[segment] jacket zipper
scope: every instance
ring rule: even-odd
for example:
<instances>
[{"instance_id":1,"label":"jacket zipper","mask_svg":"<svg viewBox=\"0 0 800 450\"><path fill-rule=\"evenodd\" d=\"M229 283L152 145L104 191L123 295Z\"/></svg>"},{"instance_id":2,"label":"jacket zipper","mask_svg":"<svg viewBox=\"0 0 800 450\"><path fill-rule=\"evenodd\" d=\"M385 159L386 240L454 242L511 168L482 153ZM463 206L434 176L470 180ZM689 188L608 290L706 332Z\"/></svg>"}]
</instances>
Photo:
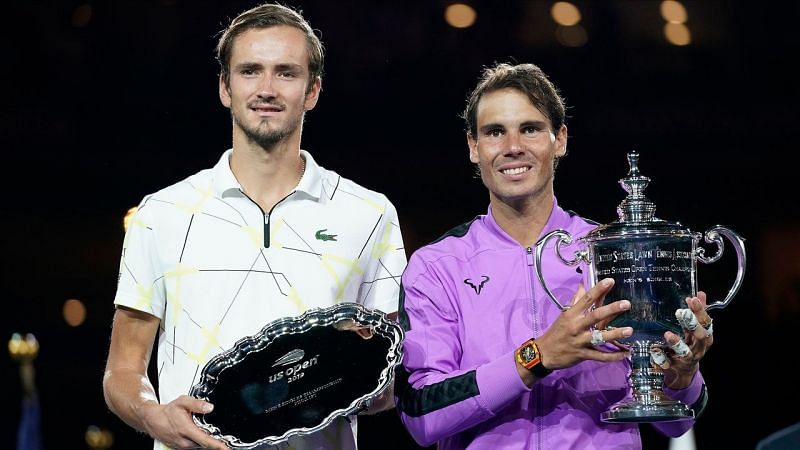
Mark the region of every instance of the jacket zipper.
<instances>
[{"instance_id":1,"label":"jacket zipper","mask_svg":"<svg viewBox=\"0 0 800 450\"><path fill-rule=\"evenodd\" d=\"M529 277L531 282L532 298L532 308L533 312L532 323L533 333L534 337L538 337L539 332L538 327L536 300L536 293L535 284L537 280L532 271L536 270L534 260L533 251L532 247L526 247L526 261L529 268ZM544 401L542 389L534 389L533 395L535 396L535 406L536 416L534 420L536 427L537 444L536 448L540 449L543 448L543 427L540 418L543 407L542 402Z\"/></svg>"}]
</instances>

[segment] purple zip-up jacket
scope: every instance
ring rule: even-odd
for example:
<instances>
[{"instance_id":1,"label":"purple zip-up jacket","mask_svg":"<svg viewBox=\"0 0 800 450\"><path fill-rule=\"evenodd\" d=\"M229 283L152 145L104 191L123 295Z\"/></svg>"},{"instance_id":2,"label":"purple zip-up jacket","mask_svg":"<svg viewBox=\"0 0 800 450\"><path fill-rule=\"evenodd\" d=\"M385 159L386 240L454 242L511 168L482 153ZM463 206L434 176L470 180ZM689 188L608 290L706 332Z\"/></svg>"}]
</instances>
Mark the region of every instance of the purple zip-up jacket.
<instances>
[{"instance_id":1,"label":"purple zip-up jacket","mask_svg":"<svg viewBox=\"0 0 800 450\"><path fill-rule=\"evenodd\" d=\"M627 379L631 367L627 360L610 363L584 361L572 367L555 371L529 389L522 381L516 369L514 350L528 339L542 335L561 312L545 294L535 275L534 249L522 247L500 228L493 217L490 206L488 214L452 230L439 240L420 249L413 254L402 277L404 297L400 305L400 319L407 331L404 343L404 359L397 378L397 402L402 421L414 439L424 447L438 442L438 449L641 449L641 441L637 424L607 424L600 422L600 414L630 394ZM557 261L554 249L547 249L543 257L544 276L551 290L563 304L568 304L583 279L576 269ZM577 238L591 231L596 225L563 210L555 203L542 235L561 227ZM688 388L678 391L666 389L668 395L689 405L697 401L704 388L702 376L698 373ZM691 428L693 421L655 424L667 436L678 436ZM576 249L575 245L562 247L562 254L568 258Z\"/></svg>"}]
</instances>

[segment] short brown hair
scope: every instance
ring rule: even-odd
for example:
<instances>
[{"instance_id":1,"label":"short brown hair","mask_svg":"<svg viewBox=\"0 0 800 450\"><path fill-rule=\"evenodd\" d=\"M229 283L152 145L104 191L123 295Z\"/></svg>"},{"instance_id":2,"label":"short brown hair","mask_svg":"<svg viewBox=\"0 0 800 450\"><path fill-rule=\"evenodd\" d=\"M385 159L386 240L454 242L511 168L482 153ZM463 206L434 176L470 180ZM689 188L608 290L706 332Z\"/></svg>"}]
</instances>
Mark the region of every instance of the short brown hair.
<instances>
[{"instance_id":1,"label":"short brown hair","mask_svg":"<svg viewBox=\"0 0 800 450\"><path fill-rule=\"evenodd\" d=\"M299 12L279 4L262 4L240 14L232 20L229 26L222 31L215 50L217 60L220 65L220 74L227 86L230 81L230 61L233 42L242 33L251 29L262 29L282 25L291 26L303 32L306 38L309 60L308 64L309 76L309 85L307 89L310 90L315 80L322 77L324 60L324 48L318 36Z\"/></svg>"},{"instance_id":2,"label":"short brown hair","mask_svg":"<svg viewBox=\"0 0 800 450\"><path fill-rule=\"evenodd\" d=\"M566 117L566 109L564 100L554 85L538 66L531 64L525 64L511 65L504 62L491 67L485 68L479 82L468 98L466 107L462 115L466 125L466 130L473 138L477 138L477 108L482 96L487 93L506 88L516 89L527 96L533 105L547 116L553 126L553 132L557 133L565 123Z\"/></svg>"}]
</instances>

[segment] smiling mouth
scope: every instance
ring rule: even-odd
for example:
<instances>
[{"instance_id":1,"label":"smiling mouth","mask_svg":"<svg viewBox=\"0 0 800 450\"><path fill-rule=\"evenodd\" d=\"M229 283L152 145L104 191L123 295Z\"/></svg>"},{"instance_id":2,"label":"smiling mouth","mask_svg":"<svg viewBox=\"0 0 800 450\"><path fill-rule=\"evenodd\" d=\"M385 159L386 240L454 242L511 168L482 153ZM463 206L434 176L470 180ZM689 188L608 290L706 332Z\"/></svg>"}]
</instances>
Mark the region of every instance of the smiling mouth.
<instances>
[{"instance_id":1,"label":"smiling mouth","mask_svg":"<svg viewBox=\"0 0 800 450\"><path fill-rule=\"evenodd\" d=\"M252 105L251 104L250 109L257 112L281 112L283 109L277 106L271 105Z\"/></svg>"},{"instance_id":2,"label":"smiling mouth","mask_svg":"<svg viewBox=\"0 0 800 450\"><path fill-rule=\"evenodd\" d=\"M501 174L502 173L506 175L515 175L520 174L526 172L530 170L530 167L525 166L527 167L520 167L508 169L501 170Z\"/></svg>"}]
</instances>

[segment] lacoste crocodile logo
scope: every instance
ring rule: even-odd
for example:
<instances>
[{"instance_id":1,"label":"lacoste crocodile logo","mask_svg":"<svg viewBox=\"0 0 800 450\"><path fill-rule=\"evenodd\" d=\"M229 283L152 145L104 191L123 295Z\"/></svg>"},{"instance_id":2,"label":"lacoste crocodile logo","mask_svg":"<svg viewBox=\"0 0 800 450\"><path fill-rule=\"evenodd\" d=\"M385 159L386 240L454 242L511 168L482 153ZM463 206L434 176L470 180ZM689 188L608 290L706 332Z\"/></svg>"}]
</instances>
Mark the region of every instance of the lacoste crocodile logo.
<instances>
[{"instance_id":1,"label":"lacoste crocodile logo","mask_svg":"<svg viewBox=\"0 0 800 450\"><path fill-rule=\"evenodd\" d=\"M326 229L323 229L316 231L315 236L316 239L322 241L337 241L336 236L337 238L337 235L331 234L326 234L324 233L328 230Z\"/></svg>"},{"instance_id":2,"label":"lacoste crocodile logo","mask_svg":"<svg viewBox=\"0 0 800 450\"><path fill-rule=\"evenodd\" d=\"M477 286L473 283L471 279L468 278L464 279L464 283L472 287L475 292L479 295L481 292L483 288L490 279L487 275L482 275L482 279L478 285Z\"/></svg>"}]
</instances>

